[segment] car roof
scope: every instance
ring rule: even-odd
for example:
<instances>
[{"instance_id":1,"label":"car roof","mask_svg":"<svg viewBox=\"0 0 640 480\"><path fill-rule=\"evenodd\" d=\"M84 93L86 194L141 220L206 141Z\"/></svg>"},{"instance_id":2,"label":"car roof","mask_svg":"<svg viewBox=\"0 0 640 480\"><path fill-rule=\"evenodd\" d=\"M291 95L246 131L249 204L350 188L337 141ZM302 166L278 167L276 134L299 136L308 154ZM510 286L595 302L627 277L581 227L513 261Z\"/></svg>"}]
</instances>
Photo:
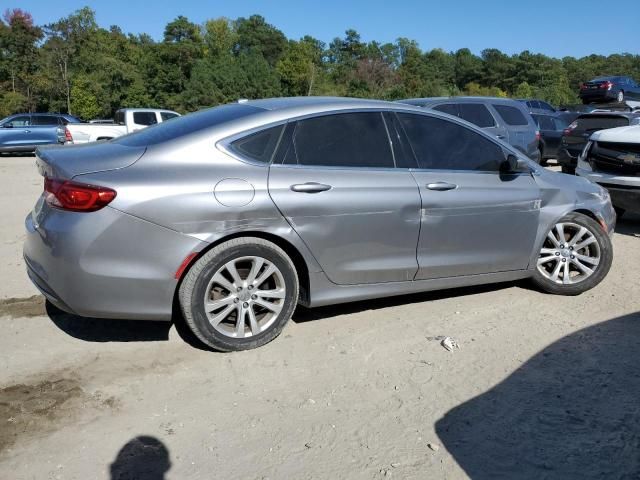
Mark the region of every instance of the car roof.
<instances>
[{"instance_id":1,"label":"car roof","mask_svg":"<svg viewBox=\"0 0 640 480\"><path fill-rule=\"evenodd\" d=\"M345 97L333 97L310 96L306 97L287 97L242 101L242 105L248 105L263 109L272 111L304 108L325 110L326 109L372 108L398 108L397 104L393 102Z\"/></svg>"},{"instance_id":2,"label":"car roof","mask_svg":"<svg viewBox=\"0 0 640 480\"><path fill-rule=\"evenodd\" d=\"M408 104L420 103L454 102L481 102L488 101L509 104L515 104L520 105L520 103L513 99L501 97L467 96L445 96L441 97L435 97L413 98L396 101L402 103L410 103Z\"/></svg>"}]
</instances>

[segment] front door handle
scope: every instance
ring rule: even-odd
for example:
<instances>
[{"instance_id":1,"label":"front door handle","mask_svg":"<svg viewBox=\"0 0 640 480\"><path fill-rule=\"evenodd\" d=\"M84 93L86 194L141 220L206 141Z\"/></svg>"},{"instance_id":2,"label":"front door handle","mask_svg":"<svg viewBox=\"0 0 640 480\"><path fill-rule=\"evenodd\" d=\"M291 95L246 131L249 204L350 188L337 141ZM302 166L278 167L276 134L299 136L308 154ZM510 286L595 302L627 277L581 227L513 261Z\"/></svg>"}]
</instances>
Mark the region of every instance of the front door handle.
<instances>
[{"instance_id":1,"label":"front door handle","mask_svg":"<svg viewBox=\"0 0 640 480\"><path fill-rule=\"evenodd\" d=\"M430 190L440 191L444 191L456 189L458 185L445 182L437 182L433 183L426 184L426 188Z\"/></svg>"},{"instance_id":2,"label":"front door handle","mask_svg":"<svg viewBox=\"0 0 640 480\"><path fill-rule=\"evenodd\" d=\"M496 135L497 138L502 140L506 139L506 135L504 135L498 134L500 135Z\"/></svg>"},{"instance_id":3,"label":"front door handle","mask_svg":"<svg viewBox=\"0 0 640 480\"><path fill-rule=\"evenodd\" d=\"M295 192L304 193L318 193L326 191L331 189L333 186L314 182L308 182L301 184L295 184L290 186L290 189Z\"/></svg>"},{"instance_id":4,"label":"front door handle","mask_svg":"<svg viewBox=\"0 0 640 480\"><path fill-rule=\"evenodd\" d=\"M31 131L29 130L24 130L23 133L31 133Z\"/></svg>"}]
</instances>

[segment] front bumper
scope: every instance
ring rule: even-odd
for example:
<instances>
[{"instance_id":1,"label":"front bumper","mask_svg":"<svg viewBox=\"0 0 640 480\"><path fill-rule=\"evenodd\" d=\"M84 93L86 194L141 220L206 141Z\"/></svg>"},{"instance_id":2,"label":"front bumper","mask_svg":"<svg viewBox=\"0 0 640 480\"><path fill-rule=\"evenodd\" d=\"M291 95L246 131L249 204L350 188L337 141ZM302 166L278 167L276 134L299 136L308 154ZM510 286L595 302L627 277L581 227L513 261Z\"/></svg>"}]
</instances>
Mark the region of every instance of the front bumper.
<instances>
[{"instance_id":1,"label":"front bumper","mask_svg":"<svg viewBox=\"0 0 640 480\"><path fill-rule=\"evenodd\" d=\"M640 177L631 177L621 176L599 172L595 172L589 168L584 167L584 162L581 162L581 166L576 169L576 175L584 177L594 183L596 183L608 190L611 197L611 201L614 206L627 211L636 213L640 213Z\"/></svg>"},{"instance_id":2,"label":"front bumper","mask_svg":"<svg viewBox=\"0 0 640 480\"><path fill-rule=\"evenodd\" d=\"M46 298L62 310L88 317L170 320L177 281L174 276L179 265L188 254L203 249L203 242L196 239L126 214L109 207L90 213L67 212L47 207L40 202L39 213L30 213L25 220L27 235L24 245L24 255L29 277Z\"/></svg>"}]
</instances>

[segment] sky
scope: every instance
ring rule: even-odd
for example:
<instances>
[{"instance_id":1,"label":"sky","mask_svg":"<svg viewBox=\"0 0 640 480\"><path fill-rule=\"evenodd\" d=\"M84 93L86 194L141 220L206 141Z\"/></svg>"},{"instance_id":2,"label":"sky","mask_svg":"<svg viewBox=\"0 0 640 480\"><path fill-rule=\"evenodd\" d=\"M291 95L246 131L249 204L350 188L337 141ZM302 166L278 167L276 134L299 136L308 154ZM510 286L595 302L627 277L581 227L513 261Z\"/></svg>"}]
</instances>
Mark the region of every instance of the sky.
<instances>
[{"instance_id":1,"label":"sky","mask_svg":"<svg viewBox=\"0 0 640 480\"><path fill-rule=\"evenodd\" d=\"M336 37L343 37L345 29L354 28L364 41L392 42L401 36L416 40L423 50L438 48L451 51L467 47L477 54L486 48L497 48L509 54L527 50L556 57L619 53L640 53L640 33L638 29L640 14L639 0L619 0L610 3L599 0L561 1L537 0L451 0L447 1L411 0L382 1L378 0L276 0L266 1L244 0L225 1L187 0L105 0L101 1L79 0L0 0L0 10L19 7L31 13L38 25L52 22L87 5L96 11L98 23L105 28L115 24L128 33L147 33L156 39L161 39L165 24L182 14L197 23L223 16L231 19L256 13L262 15L289 38L296 39L308 34L327 43Z\"/></svg>"}]
</instances>

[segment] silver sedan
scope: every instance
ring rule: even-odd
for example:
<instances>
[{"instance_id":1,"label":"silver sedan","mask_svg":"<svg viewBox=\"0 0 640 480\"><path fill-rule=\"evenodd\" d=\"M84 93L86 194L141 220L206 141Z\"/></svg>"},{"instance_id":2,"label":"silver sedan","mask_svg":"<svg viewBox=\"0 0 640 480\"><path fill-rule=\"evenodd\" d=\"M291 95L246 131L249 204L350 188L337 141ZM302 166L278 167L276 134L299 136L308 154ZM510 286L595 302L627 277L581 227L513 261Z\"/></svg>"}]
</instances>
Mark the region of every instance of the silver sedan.
<instances>
[{"instance_id":1,"label":"silver sedan","mask_svg":"<svg viewBox=\"0 0 640 480\"><path fill-rule=\"evenodd\" d=\"M580 178L546 171L509 146L466 122L437 112L395 103L349 99L311 97L258 100L206 109L105 143L39 149L36 162L44 181L44 192L26 219L25 261L31 279L53 305L77 315L112 318L170 320L175 306L179 306L188 325L202 342L218 350L242 350L262 345L277 337L299 303L309 307L431 290L531 278L542 291L575 296L597 285L609 271L613 254L610 240L616 217L605 189Z\"/></svg>"}]
</instances>

